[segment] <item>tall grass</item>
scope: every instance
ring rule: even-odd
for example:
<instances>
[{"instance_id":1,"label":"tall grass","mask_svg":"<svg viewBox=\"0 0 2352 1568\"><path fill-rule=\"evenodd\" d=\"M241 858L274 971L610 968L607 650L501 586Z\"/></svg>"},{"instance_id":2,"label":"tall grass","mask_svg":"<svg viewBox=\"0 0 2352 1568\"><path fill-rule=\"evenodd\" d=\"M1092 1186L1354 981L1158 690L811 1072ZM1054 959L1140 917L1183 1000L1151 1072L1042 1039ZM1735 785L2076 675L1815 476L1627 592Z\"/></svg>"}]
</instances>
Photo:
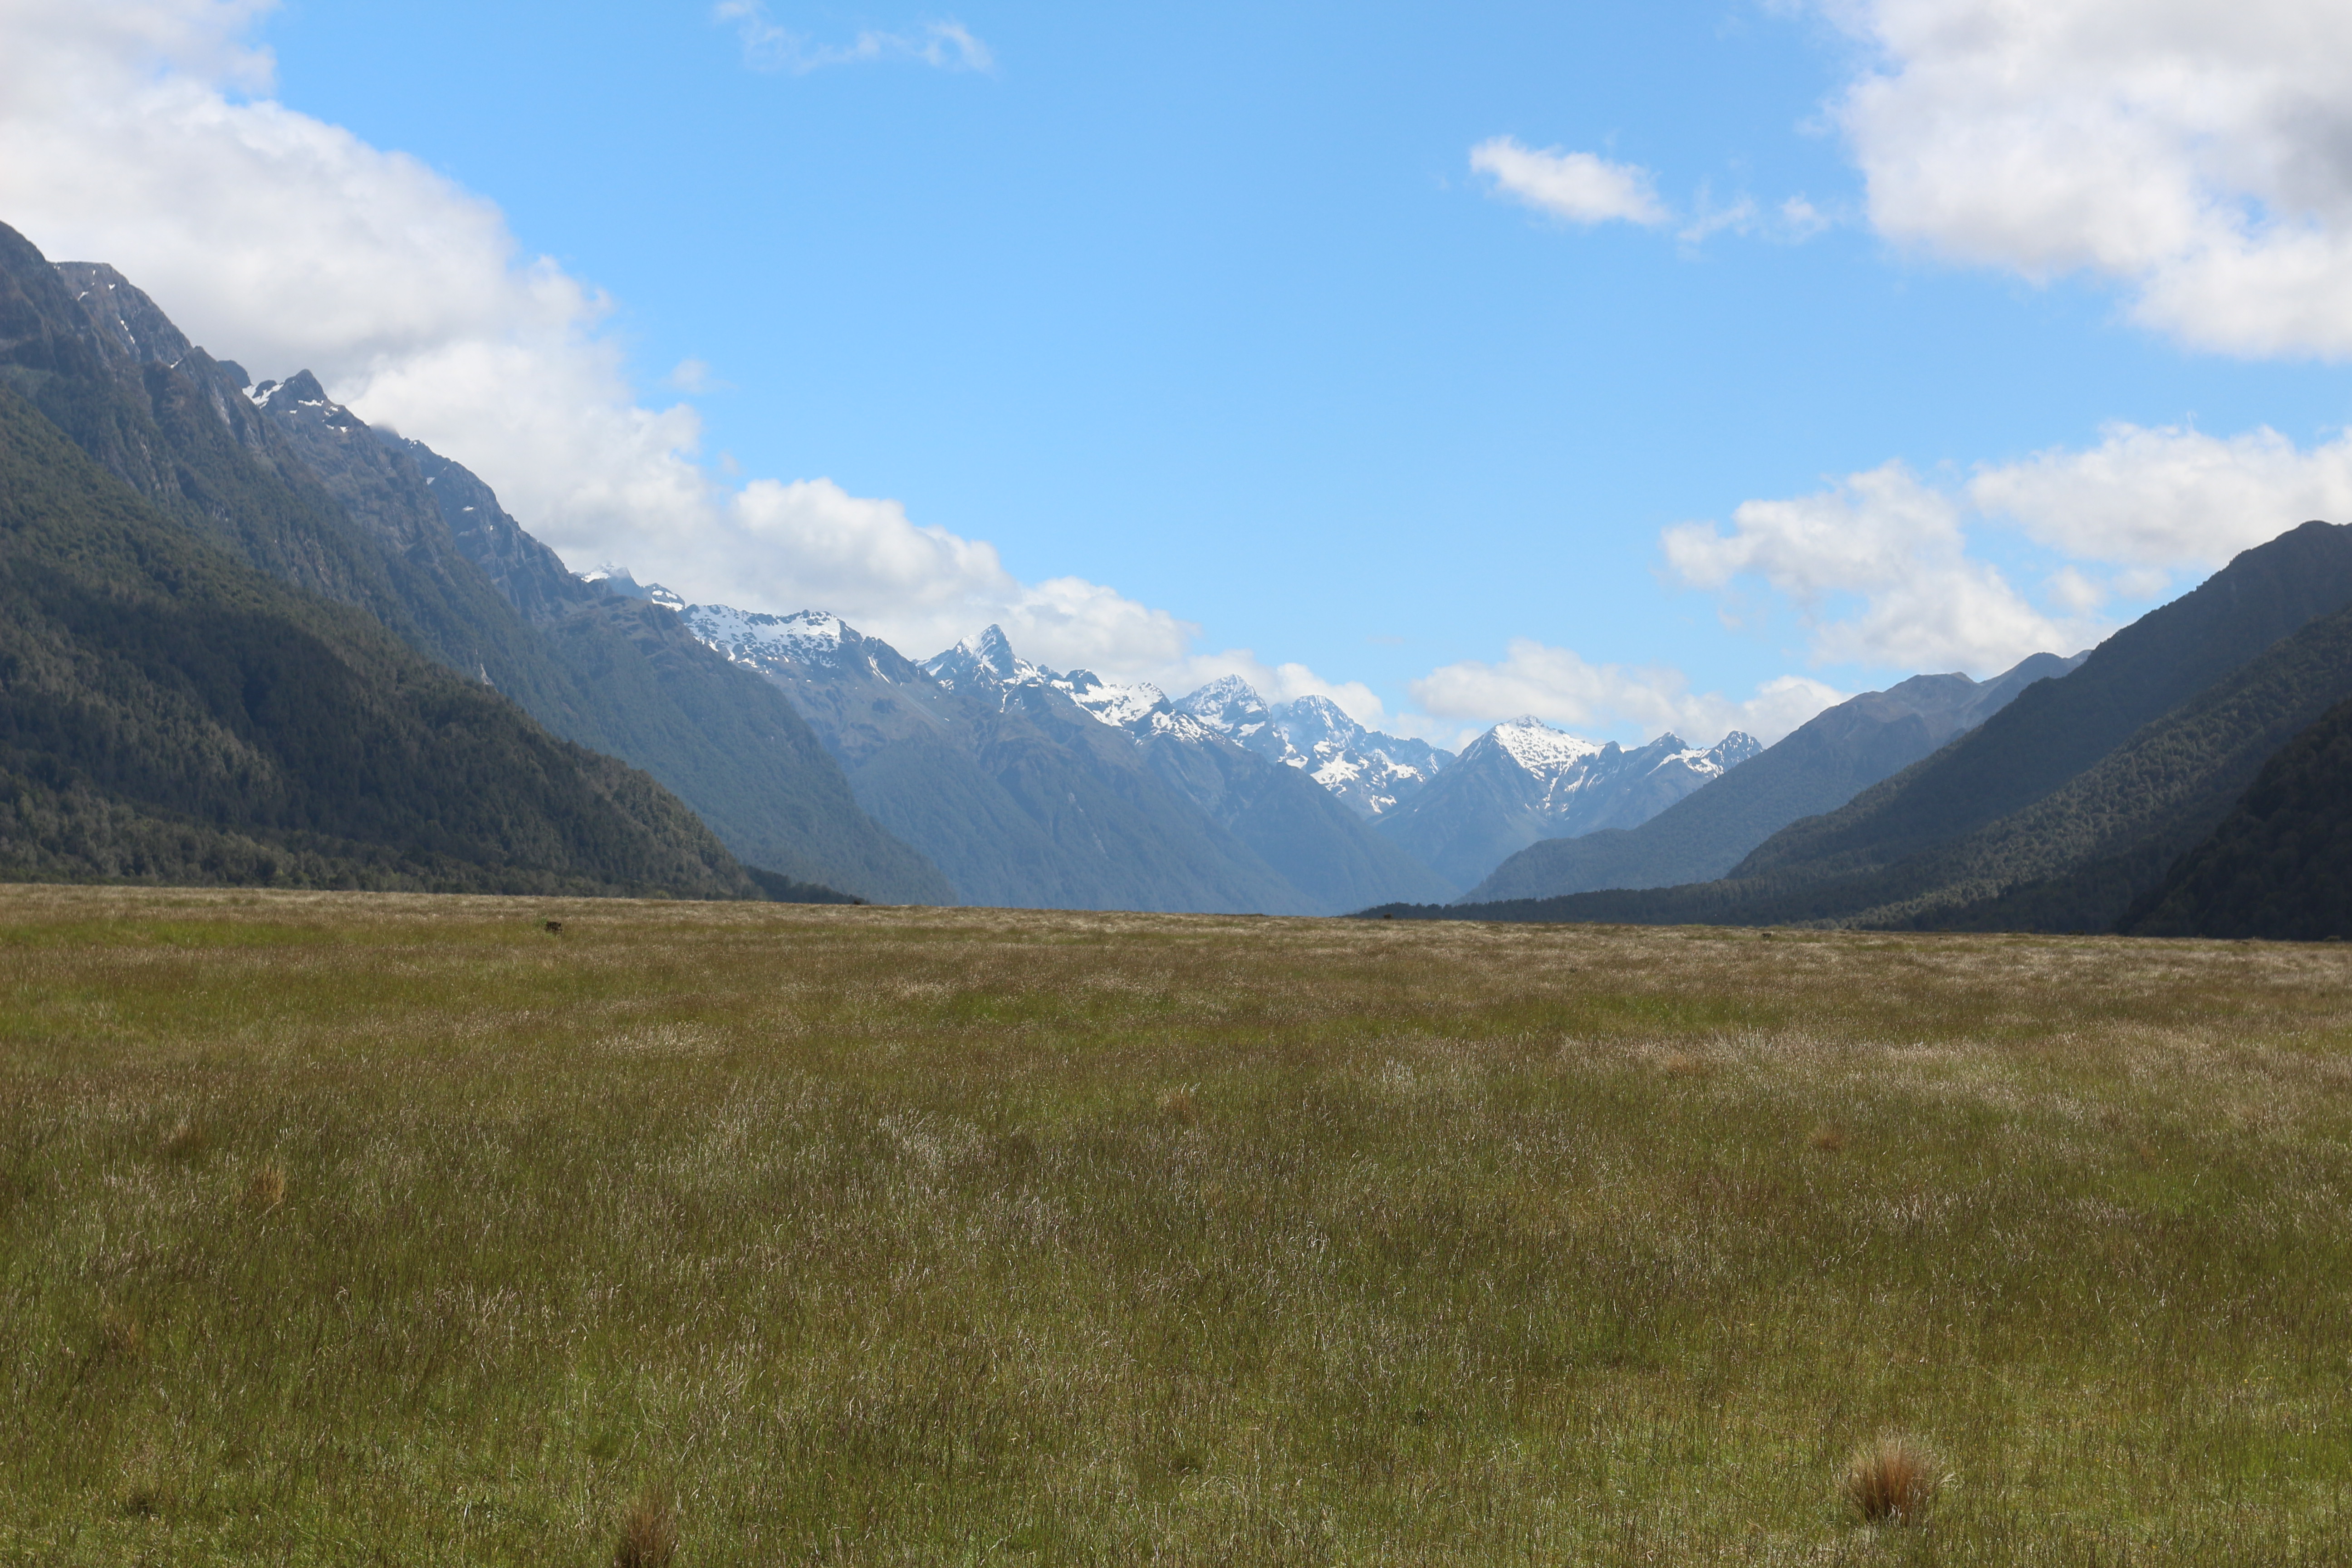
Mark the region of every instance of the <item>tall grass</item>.
<instances>
[{"instance_id":1,"label":"tall grass","mask_svg":"<svg viewBox=\"0 0 2352 1568\"><path fill-rule=\"evenodd\" d=\"M0 891L0 1563L2207 1563L2350 1561L2345 1490L2352 1468L2352 954L2340 948L1124 916L15 888ZM1948 1483L1915 1525L1878 1528L1849 1497L1849 1459L1885 1432L1916 1434Z\"/></svg>"}]
</instances>

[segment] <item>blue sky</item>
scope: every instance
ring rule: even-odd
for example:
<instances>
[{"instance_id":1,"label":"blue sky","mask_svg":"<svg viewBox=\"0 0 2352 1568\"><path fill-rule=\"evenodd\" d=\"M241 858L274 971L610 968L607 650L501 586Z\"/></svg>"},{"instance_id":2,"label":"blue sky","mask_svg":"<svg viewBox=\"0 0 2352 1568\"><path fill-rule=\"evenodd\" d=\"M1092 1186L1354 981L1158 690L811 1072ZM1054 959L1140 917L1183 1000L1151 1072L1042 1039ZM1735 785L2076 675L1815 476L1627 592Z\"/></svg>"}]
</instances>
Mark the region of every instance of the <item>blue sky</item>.
<instances>
[{"instance_id":1,"label":"blue sky","mask_svg":"<svg viewBox=\"0 0 2352 1568\"><path fill-rule=\"evenodd\" d=\"M2334 501L2349 483L2328 458L2351 411L2336 342L2152 303L2190 242L2126 253L2039 207L2018 218L1909 129L1956 115L2011 126L2018 105L1968 97L1964 65L1925 53L1904 12L1969 0L1886 0L1832 11L1750 4L1076 6L764 6L292 0L213 23L225 39L274 55L274 75L175 60L172 68L415 160L496 209L524 268L539 256L609 304L583 331L616 361L630 401L699 419L691 459L719 498L745 481L832 479L845 497L895 500L912 526L991 545L1018 584L1074 577L1197 628L1147 648L1109 637L1094 661L1181 682L1237 649L1431 734L1457 735L1523 694L1573 728L1621 736L1775 716L1928 668L1990 668L2063 635L2097 635L2299 516L2212 523L2213 510ZM1662 531L1702 521L1739 541L1742 504L1816 497L1893 460L1918 481L1910 510L1851 491L1822 526L1893 529L1895 566L1796 558L1790 531L1698 571L1662 549ZM2274 430L2287 451L2203 453L2221 499L2127 546L2058 513L2146 507L2179 446L2143 451L2105 503L2080 500L2111 424L2229 441ZM1648 182L1655 221L1578 221L1472 170L1472 150L1503 136L1535 153L1584 153ZM2190 171L2200 207L2335 225L2330 201ZM660 528L550 524L560 549L626 548L641 575L695 575ZM2010 598L1955 630L1907 637L1941 572L1995 575ZM1965 499L1970 479L2056 452L2024 524ZM537 495L524 457L459 450L510 497ZM1849 95L1874 78L1918 94L1874 121ZM2099 104L2125 95L2074 58L2052 68ZM2154 157L2136 120L2100 155ZM416 403L378 389L376 414L415 426ZM1046 629L1045 655L1085 653L1085 637ZM954 609L906 624L909 638L952 624ZM79 217L92 243L141 244ZM1793 675L1779 710L1752 694Z\"/></svg>"}]
</instances>

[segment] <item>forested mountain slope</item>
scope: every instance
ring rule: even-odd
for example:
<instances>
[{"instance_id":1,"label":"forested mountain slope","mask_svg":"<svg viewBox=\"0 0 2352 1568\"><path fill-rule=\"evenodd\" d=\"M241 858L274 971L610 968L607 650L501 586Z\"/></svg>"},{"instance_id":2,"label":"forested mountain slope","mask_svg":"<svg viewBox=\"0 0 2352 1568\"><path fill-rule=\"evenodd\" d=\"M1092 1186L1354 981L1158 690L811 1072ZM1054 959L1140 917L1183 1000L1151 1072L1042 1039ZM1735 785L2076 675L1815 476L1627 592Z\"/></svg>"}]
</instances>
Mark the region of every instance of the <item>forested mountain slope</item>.
<instances>
[{"instance_id":1,"label":"forested mountain slope","mask_svg":"<svg viewBox=\"0 0 2352 1568\"><path fill-rule=\"evenodd\" d=\"M1832 814L1791 825L1717 881L1652 889L1597 891L1554 899L1464 907L1471 918L1685 922L1966 925L2072 929L2109 924L2217 819L2273 750L2345 692L2352 588L2352 529L2312 522L2243 553L2199 589L2114 635L2065 679L2037 683L1982 725Z\"/></svg>"},{"instance_id":2,"label":"forested mountain slope","mask_svg":"<svg viewBox=\"0 0 2352 1568\"><path fill-rule=\"evenodd\" d=\"M692 814L645 774L547 733L504 698L417 655L364 614L287 587L163 514L90 458L17 393L0 388L0 877L42 879L760 898L752 879Z\"/></svg>"},{"instance_id":3,"label":"forested mountain slope","mask_svg":"<svg viewBox=\"0 0 2352 1568\"><path fill-rule=\"evenodd\" d=\"M2032 682L2069 673L2082 659L2034 654L2003 675L1979 683L1959 673L1916 676L1882 692L1864 693L1822 712L1757 756L1715 779L1639 826L1541 840L1513 856L1458 902L1465 904L1554 897L1600 889L1643 889L1706 881L1723 876L1776 831L1801 818L1831 811L1988 718Z\"/></svg>"},{"instance_id":4,"label":"forested mountain slope","mask_svg":"<svg viewBox=\"0 0 2352 1568\"><path fill-rule=\"evenodd\" d=\"M413 456L385 447L304 374L257 406L245 392L245 373L195 349L144 295L104 265L50 265L20 237L0 226L0 381L25 394L86 451L163 510L284 582L364 609L408 645L452 669L491 684L559 735L644 765L700 812L740 856L790 881L828 883L877 899L945 899L945 879L859 811L835 765L786 703L665 627L576 632L564 647L524 621L457 543Z\"/></svg>"},{"instance_id":5,"label":"forested mountain slope","mask_svg":"<svg viewBox=\"0 0 2352 1568\"><path fill-rule=\"evenodd\" d=\"M2128 933L2156 936L2252 937L2283 940L2352 939L2352 700L2331 709L2277 753L2210 837L2175 865L2162 883L2143 896L2118 928Z\"/></svg>"},{"instance_id":6,"label":"forested mountain slope","mask_svg":"<svg viewBox=\"0 0 2352 1568\"><path fill-rule=\"evenodd\" d=\"M2147 724L2316 618L2352 602L2352 528L2312 521L2241 554L2200 587L2112 635L2064 679L2036 684L1976 729L1832 813L1796 823L1768 840L1729 874L1734 880L1771 878L1776 887L1841 877L1886 865L1965 836L2039 799L2095 763Z\"/></svg>"}]
</instances>

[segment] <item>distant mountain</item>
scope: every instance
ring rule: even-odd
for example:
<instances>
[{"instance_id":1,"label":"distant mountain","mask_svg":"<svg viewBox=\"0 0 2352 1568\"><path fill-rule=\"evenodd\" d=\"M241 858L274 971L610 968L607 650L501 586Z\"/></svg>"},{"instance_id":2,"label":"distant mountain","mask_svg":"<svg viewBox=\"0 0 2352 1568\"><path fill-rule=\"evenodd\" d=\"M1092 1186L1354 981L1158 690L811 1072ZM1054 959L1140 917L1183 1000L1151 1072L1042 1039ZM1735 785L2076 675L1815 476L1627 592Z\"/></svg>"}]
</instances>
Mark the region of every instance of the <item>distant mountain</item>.
<instances>
[{"instance_id":1,"label":"distant mountain","mask_svg":"<svg viewBox=\"0 0 2352 1568\"><path fill-rule=\"evenodd\" d=\"M2036 654L2003 675L1979 684L1964 674L1923 675L1832 707L1746 763L1725 773L1636 827L1540 840L1506 860L1459 903L1552 898L1598 889L1643 889L1707 881L1723 876L1776 831L1801 818L1835 809L1871 785L1931 753L1951 738L1980 723L2034 681L2067 674L2085 658Z\"/></svg>"},{"instance_id":2,"label":"distant mountain","mask_svg":"<svg viewBox=\"0 0 2352 1568\"><path fill-rule=\"evenodd\" d=\"M784 689L841 759L866 809L943 865L969 901L1010 906L1332 912L1349 908L1361 887L1442 888L1442 883L1375 838L1343 807L1293 771L1262 761L1176 710L1152 687L1111 684L1085 670L1061 674L1024 661L994 627L920 666L833 616L814 612L779 616L694 605L681 613L694 635Z\"/></svg>"},{"instance_id":3,"label":"distant mountain","mask_svg":"<svg viewBox=\"0 0 2352 1568\"><path fill-rule=\"evenodd\" d=\"M2302 940L2352 939L2352 701L2333 707L2273 757L2225 819L2129 911L2119 928L2130 934Z\"/></svg>"},{"instance_id":4,"label":"distant mountain","mask_svg":"<svg viewBox=\"0 0 2352 1568\"><path fill-rule=\"evenodd\" d=\"M1791 824L1713 883L1465 906L1473 918L1888 925L2011 929L2088 929L2110 924L2217 824L2271 753L2351 689L2352 621L2352 528L2314 521L2240 555L2200 587L2115 634L2063 679L2037 682L1979 726L1832 813Z\"/></svg>"},{"instance_id":5,"label":"distant mountain","mask_svg":"<svg viewBox=\"0 0 2352 1568\"><path fill-rule=\"evenodd\" d=\"M549 734L504 697L414 652L366 614L286 585L160 510L89 457L15 389L52 387L89 372L71 337L26 338L21 296L0 302L0 878L440 890L761 898L761 890L700 822L646 774Z\"/></svg>"},{"instance_id":6,"label":"distant mountain","mask_svg":"<svg viewBox=\"0 0 2352 1568\"><path fill-rule=\"evenodd\" d=\"M89 453L162 510L283 582L363 609L413 648L503 693L560 736L643 765L700 811L730 847L783 887L829 883L872 898L947 900L952 889L919 855L892 840L858 810L836 765L789 706L661 619L571 579L551 554L507 519L478 479L456 469L484 504L484 535L504 532L509 553L562 584L571 618L541 628L517 612L453 534L424 463L454 469L422 447L373 432L305 374L247 393L245 371L195 349L141 290L103 264L50 264L14 232L0 228L0 372Z\"/></svg>"},{"instance_id":7,"label":"distant mountain","mask_svg":"<svg viewBox=\"0 0 2352 1568\"><path fill-rule=\"evenodd\" d=\"M1129 733L1153 773L1252 848L1320 912L1336 913L1360 907L1356 892L1365 887L1417 888L1426 897L1446 887L1442 879L1368 828L1337 787L1354 779L1323 780L1308 766L1291 766L1235 742L1148 683L1112 683L1083 668L1060 676L1016 659L993 626L981 638L941 656L928 667L937 679L970 683L980 671L966 659L982 647L990 679L1049 686L1104 724ZM1328 710L1360 740L1368 734L1324 699L1302 700ZM1276 723L1296 732L1302 703L1293 703ZM1325 729L1329 723L1309 706Z\"/></svg>"},{"instance_id":8,"label":"distant mountain","mask_svg":"<svg viewBox=\"0 0 2352 1568\"><path fill-rule=\"evenodd\" d=\"M1475 886L1509 857L1538 840L1637 826L1760 752L1758 742L1736 731L1713 748L1693 748L1670 733L1629 752L1613 742L1595 743L1527 717L1496 725L1471 743L1425 787L1376 821L1381 833L1459 887Z\"/></svg>"},{"instance_id":9,"label":"distant mountain","mask_svg":"<svg viewBox=\"0 0 2352 1568\"><path fill-rule=\"evenodd\" d=\"M1422 741L1399 738L1366 729L1328 699L1314 695L1271 706L1240 677L1227 676L1213 681L1175 702L1174 707L1263 758L1298 769L1363 817L1380 816L1413 797L1454 756Z\"/></svg>"}]
</instances>

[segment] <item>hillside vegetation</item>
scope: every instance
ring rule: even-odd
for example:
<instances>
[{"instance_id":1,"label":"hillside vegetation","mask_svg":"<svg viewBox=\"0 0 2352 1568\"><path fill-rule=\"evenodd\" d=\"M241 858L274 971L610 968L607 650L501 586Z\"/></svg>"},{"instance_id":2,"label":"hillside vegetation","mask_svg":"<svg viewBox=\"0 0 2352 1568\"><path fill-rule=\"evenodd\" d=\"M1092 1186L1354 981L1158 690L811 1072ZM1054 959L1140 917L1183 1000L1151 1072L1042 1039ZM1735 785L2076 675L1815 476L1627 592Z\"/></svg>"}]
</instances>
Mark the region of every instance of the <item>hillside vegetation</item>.
<instances>
[{"instance_id":1,"label":"hillside vegetation","mask_svg":"<svg viewBox=\"0 0 2352 1568\"><path fill-rule=\"evenodd\" d=\"M2343 947L1443 924L15 887L0 890L0 1215L7 1257L0 1562L625 1563L624 1531L686 1563L2330 1563L2352 1561L2342 1382L2352 1326L2352 954ZM1898 1433L1929 1452L1941 1491L1922 1523L1865 1525L1839 1492L1848 1455Z\"/></svg>"},{"instance_id":2,"label":"hillside vegetation","mask_svg":"<svg viewBox=\"0 0 2352 1568\"><path fill-rule=\"evenodd\" d=\"M97 465L16 394L0 387L0 877L476 890L663 891L688 897L757 898L762 894L700 822L643 773L549 735L500 696L422 658L362 614L291 591L164 516Z\"/></svg>"},{"instance_id":3,"label":"hillside vegetation","mask_svg":"<svg viewBox=\"0 0 2352 1568\"><path fill-rule=\"evenodd\" d=\"M1542 840L1515 854L1456 903L1475 904L1548 898L1604 889L1647 889L1707 881L1724 876L1774 833L1802 818L1835 810L1864 790L1934 752L1955 734L1980 722L2037 680L2065 676L2082 659L2034 654L2003 675L1980 684L1961 674L1917 676L1883 692L1864 693L1814 717L1785 738L1638 826Z\"/></svg>"},{"instance_id":4,"label":"hillside vegetation","mask_svg":"<svg viewBox=\"0 0 2352 1568\"><path fill-rule=\"evenodd\" d=\"M2143 935L2256 936L2275 939L2352 939L2352 700L2335 706L2278 753L2210 838L2174 866L2164 884L2145 896L2123 928Z\"/></svg>"},{"instance_id":5,"label":"hillside vegetation","mask_svg":"<svg viewBox=\"0 0 2352 1568\"><path fill-rule=\"evenodd\" d=\"M147 297L109 266L53 266L20 236L0 224L0 384L20 392L84 451L161 512L283 584L362 610L411 648L458 675L492 685L556 735L645 768L706 817L735 853L793 882L822 882L877 898L950 899L953 891L934 868L864 816L835 764L786 702L677 630L631 625L638 606L620 606L558 638L527 624L452 535L415 456L385 445L303 374L257 407L244 389L244 374L194 347ZM542 547L538 552L560 577L570 577ZM584 599L605 597L575 583Z\"/></svg>"},{"instance_id":6,"label":"hillside vegetation","mask_svg":"<svg viewBox=\"0 0 2352 1568\"><path fill-rule=\"evenodd\" d=\"M2198 589L2115 634L2064 679L2038 681L1973 730L1832 812L1790 824L1714 882L1464 906L1467 918L2025 930L2108 929L2219 821L2268 757L2352 688L2352 527L2313 522L2245 552ZM1418 918L1457 918L1446 910L1399 906L1382 912Z\"/></svg>"}]
</instances>

